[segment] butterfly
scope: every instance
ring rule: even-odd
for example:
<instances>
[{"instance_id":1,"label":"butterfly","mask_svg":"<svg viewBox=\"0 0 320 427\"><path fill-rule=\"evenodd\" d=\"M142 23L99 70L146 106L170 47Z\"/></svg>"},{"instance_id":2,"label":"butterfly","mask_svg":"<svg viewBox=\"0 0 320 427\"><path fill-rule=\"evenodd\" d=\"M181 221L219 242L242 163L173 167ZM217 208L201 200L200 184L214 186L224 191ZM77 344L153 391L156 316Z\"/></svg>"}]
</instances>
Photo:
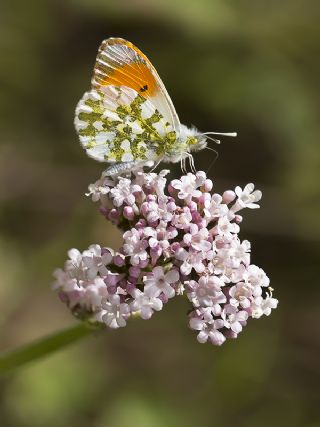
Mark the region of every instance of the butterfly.
<instances>
[{"instance_id":1,"label":"butterfly","mask_svg":"<svg viewBox=\"0 0 320 427\"><path fill-rule=\"evenodd\" d=\"M91 90L85 93L76 107L74 124L82 146L90 157L98 161L106 162L111 164L106 171L106 175L112 176L130 172L136 168L141 168L145 165L158 165L161 161L168 162L181 162L181 167L185 172L186 166L186 159L189 159L191 169L195 170L192 153L207 147L207 139L213 139L216 143L221 142L214 138L209 138L209 134L219 135L236 136L236 133L225 133L213 132L201 133L195 128L190 128L180 123L177 113L164 85L156 70L147 57L136 47L130 42L120 38L110 38L103 41L99 48L91 82Z\"/></svg>"}]
</instances>

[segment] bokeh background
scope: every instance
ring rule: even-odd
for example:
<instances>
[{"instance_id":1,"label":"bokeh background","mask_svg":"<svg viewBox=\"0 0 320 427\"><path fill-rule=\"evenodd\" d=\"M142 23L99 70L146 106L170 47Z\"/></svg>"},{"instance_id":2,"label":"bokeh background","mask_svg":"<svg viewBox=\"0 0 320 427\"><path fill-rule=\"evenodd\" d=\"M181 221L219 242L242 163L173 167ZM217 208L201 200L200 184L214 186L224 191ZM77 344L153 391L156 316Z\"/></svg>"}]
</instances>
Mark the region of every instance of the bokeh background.
<instances>
[{"instance_id":1,"label":"bokeh background","mask_svg":"<svg viewBox=\"0 0 320 427\"><path fill-rule=\"evenodd\" d=\"M252 241L252 260L268 273L280 305L271 317L251 322L237 340L228 342L220 348L198 344L194 333L187 328L187 303L182 298L174 300L149 321L130 322L127 328L91 337L44 360L30 365L1 381L0 426L5 427L144 427L177 426L320 427L319 408L319 346L320 153L319 142L320 8L318 0L148 0L69 0L41 1L8 0L1 3L0 26L1 137L0 156L1 208L0 269L1 273L0 304L1 349L13 347L77 322L50 289L52 269L63 264L69 247L84 249L93 242L117 248L121 235L99 215L96 207L84 195L88 185L100 175L103 166L88 158L80 147L73 128L74 107L89 85L97 48L103 39L112 36L124 37L133 42L149 56L165 83L183 123L196 125L201 130L238 131L238 140L227 139L218 147L219 157L213 166L208 150L195 158L198 169L209 170L218 191L253 182L264 192L261 210L245 212L241 236ZM171 174L179 175L178 167Z\"/></svg>"}]
</instances>

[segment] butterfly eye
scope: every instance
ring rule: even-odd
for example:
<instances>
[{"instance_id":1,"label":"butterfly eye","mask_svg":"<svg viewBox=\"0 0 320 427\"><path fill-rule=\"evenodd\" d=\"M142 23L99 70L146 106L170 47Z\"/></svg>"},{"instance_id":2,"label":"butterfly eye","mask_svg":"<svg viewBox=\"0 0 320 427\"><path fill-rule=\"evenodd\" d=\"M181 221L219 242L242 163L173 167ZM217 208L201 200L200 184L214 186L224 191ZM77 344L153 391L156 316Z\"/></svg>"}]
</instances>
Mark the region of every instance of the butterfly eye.
<instances>
[{"instance_id":1,"label":"butterfly eye","mask_svg":"<svg viewBox=\"0 0 320 427\"><path fill-rule=\"evenodd\" d=\"M140 92L144 92L148 90L148 85L144 85L144 86L140 88Z\"/></svg>"}]
</instances>

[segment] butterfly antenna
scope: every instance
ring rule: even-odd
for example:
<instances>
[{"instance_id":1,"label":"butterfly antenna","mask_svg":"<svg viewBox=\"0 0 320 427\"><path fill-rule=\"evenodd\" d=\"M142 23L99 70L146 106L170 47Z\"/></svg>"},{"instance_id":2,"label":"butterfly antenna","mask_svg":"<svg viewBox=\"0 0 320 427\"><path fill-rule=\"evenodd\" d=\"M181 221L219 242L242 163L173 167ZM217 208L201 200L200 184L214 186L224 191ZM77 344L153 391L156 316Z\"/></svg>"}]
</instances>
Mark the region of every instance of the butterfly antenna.
<instances>
[{"instance_id":1,"label":"butterfly antenna","mask_svg":"<svg viewBox=\"0 0 320 427\"><path fill-rule=\"evenodd\" d=\"M210 164L206 172L207 175L209 171L212 167L214 163L215 163L219 156L219 153L214 149L210 147L206 146L205 149L209 150L214 152L216 156L215 157L211 163Z\"/></svg>"},{"instance_id":2,"label":"butterfly antenna","mask_svg":"<svg viewBox=\"0 0 320 427\"><path fill-rule=\"evenodd\" d=\"M149 173L152 173L159 165L161 163L162 159L161 159L157 162L151 162L154 164L150 165L151 169L147 172Z\"/></svg>"},{"instance_id":3,"label":"butterfly antenna","mask_svg":"<svg viewBox=\"0 0 320 427\"><path fill-rule=\"evenodd\" d=\"M203 133L203 135L218 135L232 137L237 137L237 132L230 132L226 133L216 132L210 132L212 131Z\"/></svg>"},{"instance_id":4,"label":"butterfly antenna","mask_svg":"<svg viewBox=\"0 0 320 427\"><path fill-rule=\"evenodd\" d=\"M232 137L236 137L237 135L237 133L235 132L224 133L218 132L206 132L201 135L204 135L209 139L216 143L216 144L220 144L222 142L219 139L210 137L207 135L218 135Z\"/></svg>"},{"instance_id":5,"label":"butterfly antenna","mask_svg":"<svg viewBox=\"0 0 320 427\"><path fill-rule=\"evenodd\" d=\"M221 140L214 138L213 138L209 136L208 135L207 133L206 135L206 139L208 139L216 143L216 144L220 144L221 142Z\"/></svg>"}]
</instances>

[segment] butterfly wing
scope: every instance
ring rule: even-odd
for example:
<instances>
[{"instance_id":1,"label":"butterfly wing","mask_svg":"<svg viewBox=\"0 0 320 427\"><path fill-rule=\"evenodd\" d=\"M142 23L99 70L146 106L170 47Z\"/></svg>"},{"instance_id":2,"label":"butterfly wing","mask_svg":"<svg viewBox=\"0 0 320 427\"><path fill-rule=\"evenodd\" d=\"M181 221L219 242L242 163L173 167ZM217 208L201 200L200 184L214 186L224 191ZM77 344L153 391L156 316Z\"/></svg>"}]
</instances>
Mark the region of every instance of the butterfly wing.
<instances>
[{"instance_id":1,"label":"butterfly wing","mask_svg":"<svg viewBox=\"0 0 320 427\"><path fill-rule=\"evenodd\" d=\"M150 160L156 160L163 156L164 142L169 143L175 139L175 133L172 126L156 108L154 104L140 95L137 91L129 87L109 84L85 93L76 108L75 125L82 145L86 150L88 155L98 161L115 162L128 162Z\"/></svg>"},{"instance_id":2,"label":"butterfly wing","mask_svg":"<svg viewBox=\"0 0 320 427\"><path fill-rule=\"evenodd\" d=\"M117 38L110 38L102 42L99 49L92 79L92 88L99 90L107 85L120 86L125 86L134 90L138 93L145 99L150 101L164 118L168 122L172 125L174 131L179 134L180 128L180 122L172 102L166 90L164 85L154 67L145 55L136 47L131 43L123 39Z\"/></svg>"}]
</instances>

